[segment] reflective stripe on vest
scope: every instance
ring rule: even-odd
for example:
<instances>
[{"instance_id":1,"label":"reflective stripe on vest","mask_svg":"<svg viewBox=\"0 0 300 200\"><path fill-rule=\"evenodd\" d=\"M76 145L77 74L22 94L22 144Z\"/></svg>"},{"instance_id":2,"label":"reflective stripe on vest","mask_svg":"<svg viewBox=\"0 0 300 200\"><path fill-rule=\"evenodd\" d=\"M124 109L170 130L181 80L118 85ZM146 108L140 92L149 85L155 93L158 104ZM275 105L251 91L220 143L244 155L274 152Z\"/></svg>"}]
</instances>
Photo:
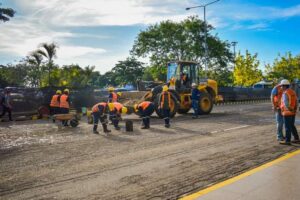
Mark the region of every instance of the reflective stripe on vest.
<instances>
[{"instance_id":1,"label":"reflective stripe on vest","mask_svg":"<svg viewBox=\"0 0 300 200\"><path fill-rule=\"evenodd\" d=\"M291 89L290 88L286 90L283 94L287 96L289 104L289 105L290 106L286 107L284 102L284 98L281 99L281 107L282 115L285 116L294 116L296 113L296 104L297 98L295 92Z\"/></svg>"},{"instance_id":2,"label":"reflective stripe on vest","mask_svg":"<svg viewBox=\"0 0 300 200\"><path fill-rule=\"evenodd\" d=\"M106 107L107 105L108 104L104 102L100 102L102 103L99 103L95 105L92 107L92 111L93 113L98 112L99 112L99 106L101 106Z\"/></svg>"},{"instance_id":3,"label":"reflective stripe on vest","mask_svg":"<svg viewBox=\"0 0 300 200\"><path fill-rule=\"evenodd\" d=\"M273 98L273 106L276 107L280 107L281 103L281 99L282 97L283 91L281 87L281 85L277 85L276 87L277 91L277 95L274 95Z\"/></svg>"},{"instance_id":4,"label":"reflective stripe on vest","mask_svg":"<svg viewBox=\"0 0 300 200\"><path fill-rule=\"evenodd\" d=\"M53 95L52 99L51 100L50 107L60 107L60 102L58 100L59 95Z\"/></svg>"},{"instance_id":5,"label":"reflective stripe on vest","mask_svg":"<svg viewBox=\"0 0 300 200\"><path fill-rule=\"evenodd\" d=\"M117 102L118 98L117 94L114 92L110 93L112 94L112 102Z\"/></svg>"},{"instance_id":6,"label":"reflective stripe on vest","mask_svg":"<svg viewBox=\"0 0 300 200\"><path fill-rule=\"evenodd\" d=\"M60 107L63 108L68 108L69 109L70 108L69 103L68 101L67 103L68 95L64 94L62 96L61 94L60 101Z\"/></svg>"},{"instance_id":7,"label":"reflective stripe on vest","mask_svg":"<svg viewBox=\"0 0 300 200\"><path fill-rule=\"evenodd\" d=\"M116 102L112 103L114 104L114 106L118 112L121 112L123 105L120 103Z\"/></svg>"},{"instance_id":8,"label":"reflective stripe on vest","mask_svg":"<svg viewBox=\"0 0 300 200\"><path fill-rule=\"evenodd\" d=\"M151 103L152 102L146 101L145 101L141 103L137 106L140 107L144 110L146 110Z\"/></svg>"},{"instance_id":9,"label":"reflective stripe on vest","mask_svg":"<svg viewBox=\"0 0 300 200\"><path fill-rule=\"evenodd\" d=\"M165 94L167 93L168 95L168 103L170 110L171 108L171 96L170 92L164 92L162 94L161 104L161 108L163 108L164 98Z\"/></svg>"}]
</instances>

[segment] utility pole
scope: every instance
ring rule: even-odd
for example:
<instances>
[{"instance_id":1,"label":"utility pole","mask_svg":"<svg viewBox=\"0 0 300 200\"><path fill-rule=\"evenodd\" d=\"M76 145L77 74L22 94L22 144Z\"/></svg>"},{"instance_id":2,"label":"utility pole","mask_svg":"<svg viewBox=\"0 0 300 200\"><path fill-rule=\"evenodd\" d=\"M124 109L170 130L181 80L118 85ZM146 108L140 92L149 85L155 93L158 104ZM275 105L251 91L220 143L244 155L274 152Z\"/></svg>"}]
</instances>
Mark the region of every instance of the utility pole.
<instances>
[{"instance_id":1,"label":"utility pole","mask_svg":"<svg viewBox=\"0 0 300 200\"><path fill-rule=\"evenodd\" d=\"M234 41L232 42L231 43L232 47L233 45L234 51L234 67L235 69L236 59L236 46L238 42Z\"/></svg>"},{"instance_id":2,"label":"utility pole","mask_svg":"<svg viewBox=\"0 0 300 200\"><path fill-rule=\"evenodd\" d=\"M186 10L190 10L196 8L203 8L204 18L204 25L205 33L204 38L205 42L204 40L205 46L205 74L207 79L208 62L208 53L207 36L207 29L206 12L206 7L219 1L221 0L216 0L214 1L213 1L209 3L202 5L191 7L187 7Z\"/></svg>"}]
</instances>

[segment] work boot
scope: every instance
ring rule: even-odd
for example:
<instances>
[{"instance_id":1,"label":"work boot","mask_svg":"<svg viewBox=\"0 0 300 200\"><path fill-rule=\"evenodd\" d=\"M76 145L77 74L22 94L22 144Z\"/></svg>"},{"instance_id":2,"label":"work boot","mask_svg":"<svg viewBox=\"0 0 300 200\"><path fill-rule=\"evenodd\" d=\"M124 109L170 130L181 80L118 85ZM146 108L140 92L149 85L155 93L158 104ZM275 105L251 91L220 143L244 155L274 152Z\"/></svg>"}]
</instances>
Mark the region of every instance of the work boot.
<instances>
[{"instance_id":1,"label":"work boot","mask_svg":"<svg viewBox=\"0 0 300 200\"><path fill-rule=\"evenodd\" d=\"M147 129L147 127L148 126L144 125L140 128L143 129Z\"/></svg>"},{"instance_id":2,"label":"work boot","mask_svg":"<svg viewBox=\"0 0 300 200\"><path fill-rule=\"evenodd\" d=\"M94 125L93 130L94 135L95 134L99 134L99 132L97 130L98 126L96 125Z\"/></svg>"},{"instance_id":3,"label":"work boot","mask_svg":"<svg viewBox=\"0 0 300 200\"><path fill-rule=\"evenodd\" d=\"M191 118L193 119L197 119L199 117L195 115Z\"/></svg>"},{"instance_id":4,"label":"work boot","mask_svg":"<svg viewBox=\"0 0 300 200\"><path fill-rule=\"evenodd\" d=\"M292 143L300 143L300 140L299 139L295 139L290 142Z\"/></svg>"},{"instance_id":5,"label":"work boot","mask_svg":"<svg viewBox=\"0 0 300 200\"><path fill-rule=\"evenodd\" d=\"M280 140L279 144L286 145L291 145L291 142L281 141Z\"/></svg>"},{"instance_id":6,"label":"work boot","mask_svg":"<svg viewBox=\"0 0 300 200\"><path fill-rule=\"evenodd\" d=\"M102 124L104 132L107 133L111 132L112 131L107 128L107 124Z\"/></svg>"},{"instance_id":7,"label":"work boot","mask_svg":"<svg viewBox=\"0 0 300 200\"><path fill-rule=\"evenodd\" d=\"M170 128L170 124L165 124L166 129L167 128Z\"/></svg>"}]
</instances>

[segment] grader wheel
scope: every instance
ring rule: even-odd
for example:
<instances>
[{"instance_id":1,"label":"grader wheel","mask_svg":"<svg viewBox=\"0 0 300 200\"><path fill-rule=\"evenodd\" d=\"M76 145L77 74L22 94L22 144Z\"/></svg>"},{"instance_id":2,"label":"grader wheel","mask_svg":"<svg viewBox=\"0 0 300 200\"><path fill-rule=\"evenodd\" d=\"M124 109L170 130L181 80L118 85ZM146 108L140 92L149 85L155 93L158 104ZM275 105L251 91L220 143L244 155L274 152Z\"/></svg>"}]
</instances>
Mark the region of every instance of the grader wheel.
<instances>
[{"instance_id":1,"label":"grader wheel","mask_svg":"<svg viewBox=\"0 0 300 200\"><path fill-rule=\"evenodd\" d=\"M201 93L199 100L199 113L200 115L204 115L208 114L212 111L213 105L213 101L211 96L209 95L211 94L205 93Z\"/></svg>"},{"instance_id":2,"label":"grader wheel","mask_svg":"<svg viewBox=\"0 0 300 200\"><path fill-rule=\"evenodd\" d=\"M176 114L176 113L178 110L179 106L178 101L174 95L172 93L171 96L171 104L170 117L173 118ZM155 108L155 110L157 114L160 118L163 118L163 114L161 110L159 108L158 110L159 104L159 96L161 95L157 95L154 102Z\"/></svg>"}]
</instances>

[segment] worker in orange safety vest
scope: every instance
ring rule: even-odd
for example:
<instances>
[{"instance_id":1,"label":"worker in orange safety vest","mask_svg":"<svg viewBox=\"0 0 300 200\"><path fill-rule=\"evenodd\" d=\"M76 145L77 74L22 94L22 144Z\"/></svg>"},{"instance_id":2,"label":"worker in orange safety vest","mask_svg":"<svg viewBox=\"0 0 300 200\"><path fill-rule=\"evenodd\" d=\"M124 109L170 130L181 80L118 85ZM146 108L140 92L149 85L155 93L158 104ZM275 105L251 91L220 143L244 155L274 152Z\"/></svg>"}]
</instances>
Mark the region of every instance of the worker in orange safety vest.
<instances>
[{"instance_id":1,"label":"worker in orange safety vest","mask_svg":"<svg viewBox=\"0 0 300 200\"><path fill-rule=\"evenodd\" d=\"M50 104L50 111L52 116L56 114L59 114L60 112L60 103L59 98L60 100L60 95L62 94L61 90L57 90L55 94L55 95L52 96ZM55 121L55 120L56 119L52 118L54 124Z\"/></svg>"},{"instance_id":2,"label":"worker in orange safety vest","mask_svg":"<svg viewBox=\"0 0 300 200\"><path fill-rule=\"evenodd\" d=\"M271 96L272 108L275 114L275 117L277 125L277 139L278 141L282 141L284 140L283 131L283 126L284 122L280 107L283 91L280 83L274 87L271 92Z\"/></svg>"},{"instance_id":3,"label":"worker in orange safety vest","mask_svg":"<svg viewBox=\"0 0 300 200\"><path fill-rule=\"evenodd\" d=\"M151 115L154 111L154 104L152 102L148 101L145 101L139 104L134 105L134 107L135 111L139 113L142 118L143 122L143 127L142 125L141 129L149 129L150 127L150 117Z\"/></svg>"},{"instance_id":4,"label":"worker in orange safety vest","mask_svg":"<svg viewBox=\"0 0 300 200\"><path fill-rule=\"evenodd\" d=\"M104 133L108 133L112 131L107 128L107 113L109 112L108 103L104 102L100 102L102 103L95 104L92 108L92 113L94 126L93 127L93 132L94 134L98 134L100 133L97 131L99 119L101 123L103 128Z\"/></svg>"},{"instance_id":5,"label":"worker in orange safety vest","mask_svg":"<svg viewBox=\"0 0 300 200\"><path fill-rule=\"evenodd\" d=\"M168 128L170 127L170 120L171 102L171 93L168 91L169 89L167 85L165 85L164 87L163 85L163 90L159 97L159 109L162 113L165 123L165 127Z\"/></svg>"},{"instance_id":6,"label":"worker in orange safety vest","mask_svg":"<svg viewBox=\"0 0 300 200\"><path fill-rule=\"evenodd\" d=\"M299 143L299 136L297 132L297 130L295 126L295 116L297 111L298 103L297 97L295 92L290 87L289 89L290 83L289 81L285 79L281 81L281 86L283 90L283 94L281 100L281 110L284 120L285 125L286 135L285 141L280 141L280 144L283 144L290 145L291 142L298 143ZM292 133L294 137L294 139L295 140L291 141L291 137Z\"/></svg>"},{"instance_id":7,"label":"worker in orange safety vest","mask_svg":"<svg viewBox=\"0 0 300 200\"><path fill-rule=\"evenodd\" d=\"M59 98L60 106L60 113L63 114L67 114L69 113L70 105L69 93L70 93L69 89L65 89L63 93ZM63 120L62 122L64 126L68 126L68 122L67 120Z\"/></svg>"}]
</instances>

